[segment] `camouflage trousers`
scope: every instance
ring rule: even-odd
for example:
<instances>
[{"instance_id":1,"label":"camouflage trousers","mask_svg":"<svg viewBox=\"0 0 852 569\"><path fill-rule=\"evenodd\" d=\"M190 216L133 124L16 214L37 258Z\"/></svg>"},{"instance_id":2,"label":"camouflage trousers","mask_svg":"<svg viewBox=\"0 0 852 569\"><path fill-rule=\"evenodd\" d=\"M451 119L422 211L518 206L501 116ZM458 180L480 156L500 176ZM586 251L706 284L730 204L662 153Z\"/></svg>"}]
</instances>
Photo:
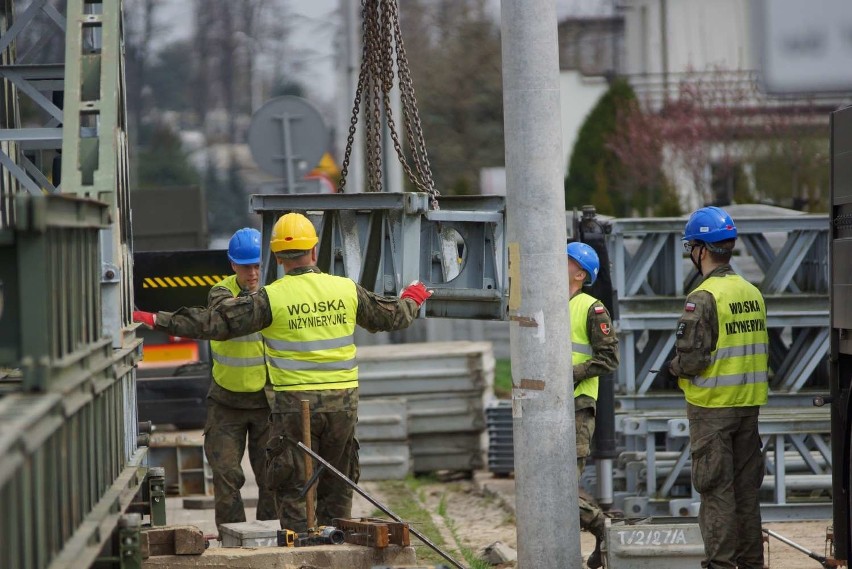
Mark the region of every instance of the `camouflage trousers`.
<instances>
[{"instance_id":1,"label":"camouflage trousers","mask_svg":"<svg viewBox=\"0 0 852 569\"><path fill-rule=\"evenodd\" d=\"M241 465L248 438L249 459L259 487L259 494L256 517L260 520L275 519L274 498L265 481L265 451L269 433L269 408L251 409L238 409L226 406L208 398L207 416L204 441L204 451L212 470L215 502L215 520L217 525L247 521L240 490L246 481Z\"/></svg>"},{"instance_id":2,"label":"camouflage trousers","mask_svg":"<svg viewBox=\"0 0 852 569\"><path fill-rule=\"evenodd\" d=\"M692 462L692 484L702 497L698 520L705 546L705 559L701 562L704 568L722 568L759 569L763 567L764 558L759 497L759 490L764 474L764 465L758 428L758 407L709 409L688 405Z\"/></svg>"},{"instance_id":3,"label":"camouflage trousers","mask_svg":"<svg viewBox=\"0 0 852 569\"><path fill-rule=\"evenodd\" d=\"M298 496L306 481L304 474L305 454L294 445L302 439L301 414L294 412L272 414L272 428L267 449L267 477L275 494L277 512L282 528L304 533L307 529L305 499ZM312 449L356 483L360 475L358 444L355 434L357 411L312 412L310 421ZM334 518L351 518L352 498L352 489L326 470L321 476L316 487L316 516L318 525L331 525ZM314 470L318 467L315 461Z\"/></svg>"},{"instance_id":4,"label":"camouflage trousers","mask_svg":"<svg viewBox=\"0 0 852 569\"><path fill-rule=\"evenodd\" d=\"M593 407L575 410L576 449L577 459L577 475L578 483L585 467L586 459L590 454L592 439L595 427L595 416ZM605 515L596 505L580 496L579 503L580 527L603 540Z\"/></svg>"}]
</instances>

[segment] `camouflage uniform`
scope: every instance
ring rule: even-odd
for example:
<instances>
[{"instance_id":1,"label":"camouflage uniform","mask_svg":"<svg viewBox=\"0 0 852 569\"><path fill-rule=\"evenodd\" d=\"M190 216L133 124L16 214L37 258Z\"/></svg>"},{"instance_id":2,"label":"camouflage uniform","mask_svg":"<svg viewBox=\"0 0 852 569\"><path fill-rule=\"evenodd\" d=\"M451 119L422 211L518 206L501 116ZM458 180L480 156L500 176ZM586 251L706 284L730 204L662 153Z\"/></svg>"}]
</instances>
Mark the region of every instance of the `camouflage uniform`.
<instances>
[{"instance_id":1,"label":"camouflage uniform","mask_svg":"<svg viewBox=\"0 0 852 569\"><path fill-rule=\"evenodd\" d=\"M256 519L261 520L276 519L274 496L266 483L265 450L269 436L270 405L265 391L253 392L233 392L213 381L208 392L207 405L207 416L204 434L204 451L213 474L216 525L247 521L240 491L245 482L241 462L246 449L247 437L250 462L259 488ZM220 286L213 286L208 296L208 306L216 306L225 300L234 297L229 290Z\"/></svg>"},{"instance_id":2,"label":"camouflage uniform","mask_svg":"<svg viewBox=\"0 0 852 569\"><path fill-rule=\"evenodd\" d=\"M716 408L706 408L687 403L692 459L692 483L702 497L698 521L705 544L705 557L701 567L718 568L762 569L764 562L759 496L759 489L765 472L758 427L759 406ZM711 293L701 290L688 295L689 309L684 311L679 321L676 336L676 355L669 366L674 376L693 378L711 364L711 355L718 341L718 319L715 301ZM728 264L714 270L704 278L736 274Z\"/></svg>"},{"instance_id":3,"label":"camouflage uniform","mask_svg":"<svg viewBox=\"0 0 852 569\"><path fill-rule=\"evenodd\" d=\"M247 521L240 491L245 481L241 463L246 447L247 436L250 461L259 489L256 519L261 520L276 519L274 496L266 483L265 450L269 437L269 426L270 408L264 391L248 394L231 392L213 383L208 394L207 405L207 420L205 428L204 451L212 470L215 501L215 516L217 527L221 524ZM251 395L256 397L241 397L237 400L231 399L235 396ZM231 403L222 403L223 398Z\"/></svg>"},{"instance_id":4,"label":"camouflage uniform","mask_svg":"<svg viewBox=\"0 0 852 569\"><path fill-rule=\"evenodd\" d=\"M357 421L358 389L353 389L313 391L276 391L275 411L272 416L272 433L268 449L268 478L274 482L279 518L283 527L299 532L306 531L305 498L298 496L305 483L304 471L305 454L294 445L302 439L301 400L308 400L311 408L311 447L336 468L356 483L360 478L359 444L354 434ZM329 472L324 472L316 487L316 518L318 525L331 525L334 518L347 518L351 516L352 489Z\"/></svg>"},{"instance_id":5,"label":"camouflage uniform","mask_svg":"<svg viewBox=\"0 0 852 569\"><path fill-rule=\"evenodd\" d=\"M601 302L597 302L588 310L587 331L593 354L591 359L573 366L574 387L586 378L597 377L609 373L617 368L619 361L618 341L609 314ZM575 413L577 472L578 483L585 467L586 459L591 454L591 443L595 427L596 400L586 394L575 397ZM594 504L579 496L580 522L582 527L602 540L605 518L603 512Z\"/></svg>"},{"instance_id":6,"label":"camouflage uniform","mask_svg":"<svg viewBox=\"0 0 852 569\"><path fill-rule=\"evenodd\" d=\"M353 389L310 391L276 391L269 442L267 448L267 479L276 497L276 504L282 528L305 532L306 526L304 499L298 499L298 493L304 484L304 455L294 444L301 439L300 400L310 400L311 414L312 447L334 466L357 481L360 470L358 463L358 443L354 436L357 419L358 388ZM226 300L212 308L182 308L173 313L159 312L156 319L156 327L176 335L187 337L224 340L261 331L273 322L270 302L265 290L261 289L258 293ZM418 305L412 300L381 297L356 284L358 300L356 323L371 332L404 329L417 317ZM331 474L324 473L317 488L317 523L328 525L333 517L349 517L351 513L352 488L336 481ZM315 267L302 267L288 273L294 275L320 271Z\"/></svg>"}]
</instances>

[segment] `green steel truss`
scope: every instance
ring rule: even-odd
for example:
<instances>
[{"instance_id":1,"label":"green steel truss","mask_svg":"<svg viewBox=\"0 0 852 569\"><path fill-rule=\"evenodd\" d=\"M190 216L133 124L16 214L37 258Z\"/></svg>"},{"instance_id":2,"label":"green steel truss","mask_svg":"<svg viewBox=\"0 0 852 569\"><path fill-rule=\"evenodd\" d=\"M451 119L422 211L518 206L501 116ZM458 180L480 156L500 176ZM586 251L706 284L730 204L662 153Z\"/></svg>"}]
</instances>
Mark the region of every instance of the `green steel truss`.
<instances>
[{"instance_id":1,"label":"green steel truss","mask_svg":"<svg viewBox=\"0 0 852 569\"><path fill-rule=\"evenodd\" d=\"M0 568L49 569L88 567L97 559L117 558L111 544L119 526L126 533L136 526L123 515L147 477L146 448L137 446L135 367L142 347L131 322L132 284L121 6L119 1L0 0L0 287Z\"/></svg>"}]
</instances>

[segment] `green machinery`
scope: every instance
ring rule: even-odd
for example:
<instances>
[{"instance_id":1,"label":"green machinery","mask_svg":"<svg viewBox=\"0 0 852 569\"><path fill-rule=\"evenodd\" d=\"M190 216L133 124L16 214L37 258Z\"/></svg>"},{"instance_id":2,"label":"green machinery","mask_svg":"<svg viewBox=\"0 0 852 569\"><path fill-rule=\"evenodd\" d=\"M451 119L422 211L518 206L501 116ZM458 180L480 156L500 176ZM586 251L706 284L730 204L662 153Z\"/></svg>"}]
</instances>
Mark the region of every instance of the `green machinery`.
<instances>
[{"instance_id":1,"label":"green machinery","mask_svg":"<svg viewBox=\"0 0 852 569\"><path fill-rule=\"evenodd\" d=\"M128 161L125 113L121 2L83 0L18 2L3 0L0 4L0 79L2 87L0 114L0 568L29 569L142 565L138 542L141 517L134 510L149 514L154 525L165 524L162 472L146 468L146 441L136 422L135 365L142 351L131 318L133 292L128 194ZM65 15L56 7L66 5Z\"/></svg>"}]
</instances>

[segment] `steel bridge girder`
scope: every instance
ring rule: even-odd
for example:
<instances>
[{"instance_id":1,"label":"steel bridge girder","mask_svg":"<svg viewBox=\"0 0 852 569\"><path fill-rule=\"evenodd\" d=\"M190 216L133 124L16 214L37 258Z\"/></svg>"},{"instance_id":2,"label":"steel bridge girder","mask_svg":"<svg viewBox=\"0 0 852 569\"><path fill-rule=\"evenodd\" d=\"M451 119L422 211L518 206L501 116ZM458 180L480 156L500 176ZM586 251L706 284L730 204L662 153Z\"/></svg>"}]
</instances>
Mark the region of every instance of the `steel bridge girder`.
<instances>
[{"instance_id":1,"label":"steel bridge girder","mask_svg":"<svg viewBox=\"0 0 852 569\"><path fill-rule=\"evenodd\" d=\"M446 197L440 200L445 209L430 211L428 193L399 193L254 195L250 199L251 209L263 218L264 282L270 283L281 274L272 270L274 259L268 247L274 223L284 213L292 211L304 212L317 227L319 236L318 265L325 272L351 278L375 294L397 296L413 280L423 281L435 293L425 305L425 316L433 317L504 320L506 316L507 277L504 235L505 199L501 196Z\"/></svg>"}]
</instances>

